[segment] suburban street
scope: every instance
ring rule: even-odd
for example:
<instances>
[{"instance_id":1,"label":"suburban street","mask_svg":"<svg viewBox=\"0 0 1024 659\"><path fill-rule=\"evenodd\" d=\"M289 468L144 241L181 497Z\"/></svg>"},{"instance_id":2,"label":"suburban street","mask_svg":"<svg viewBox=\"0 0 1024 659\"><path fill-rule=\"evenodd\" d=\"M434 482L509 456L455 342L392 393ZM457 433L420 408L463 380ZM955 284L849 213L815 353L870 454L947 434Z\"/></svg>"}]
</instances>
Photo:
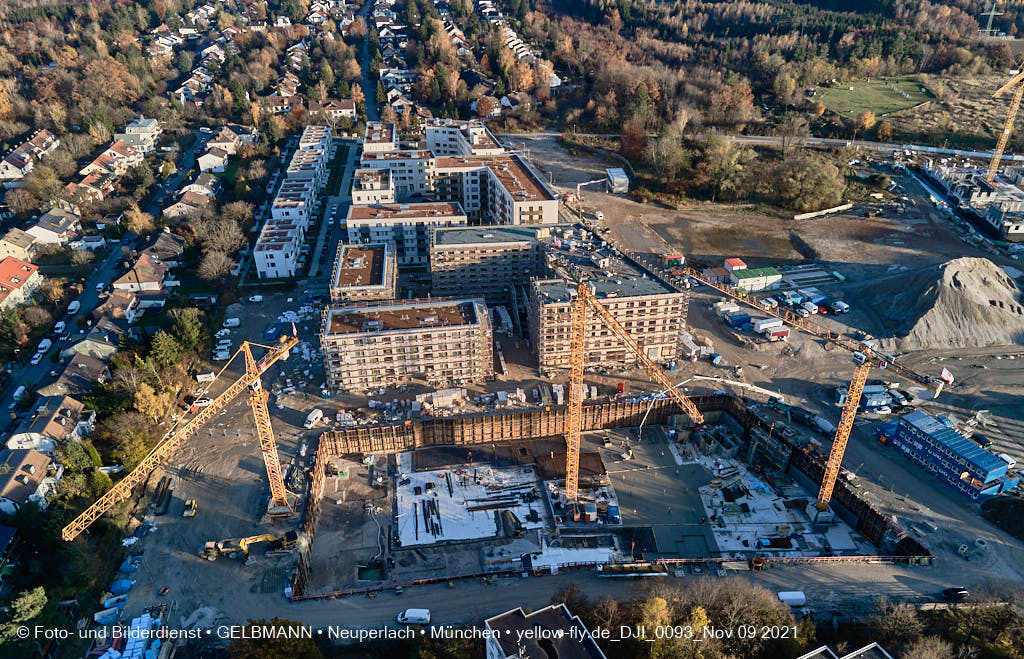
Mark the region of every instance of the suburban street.
<instances>
[{"instance_id":1,"label":"suburban street","mask_svg":"<svg viewBox=\"0 0 1024 659\"><path fill-rule=\"evenodd\" d=\"M372 79L369 68L371 57L369 50L369 40L367 36L363 41L360 59L362 70L362 79L361 83L365 99L365 110L368 121L380 121L380 113L376 101L376 82ZM370 23L368 19L374 7L374 3L365 2L357 14Z\"/></svg>"},{"instance_id":2,"label":"suburban street","mask_svg":"<svg viewBox=\"0 0 1024 659\"><path fill-rule=\"evenodd\" d=\"M71 331L78 331L75 317L89 315L99 304L100 293L95 289L99 283L108 284L116 277L124 250L132 251L136 246L135 238L113 245L107 257L91 273L83 284L83 292L76 299L81 305L78 314L62 317ZM10 383L0 399L0 404L6 409L12 405L14 393L20 385L33 384L36 389L52 380L49 373L57 367L49 358L50 354L61 351L67 346L67 342L55 341L47 354L39 364L32 366L28 360L34 352L34 346L28 346L22 350L22 364L13 366ZM13 424L11 414L6 414L1 427L5 429Z\"/></svg>"}]
</instances>

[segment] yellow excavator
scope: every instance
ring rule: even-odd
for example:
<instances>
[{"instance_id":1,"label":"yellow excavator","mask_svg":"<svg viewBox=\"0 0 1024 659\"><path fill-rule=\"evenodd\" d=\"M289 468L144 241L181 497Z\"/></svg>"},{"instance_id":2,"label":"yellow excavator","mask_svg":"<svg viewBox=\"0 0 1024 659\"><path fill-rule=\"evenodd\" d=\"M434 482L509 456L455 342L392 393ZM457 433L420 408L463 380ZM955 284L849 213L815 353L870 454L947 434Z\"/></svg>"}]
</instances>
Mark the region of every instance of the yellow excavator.
<instances>
[{"instance_id":1,"label":"yellow excavator","mask_svg":"<svg viewBox=\"0 0 1024 659\"><path fill-rule=\"evenodd\" d=\"M269 551L281 551L293 548L299 538L295 531L288 531L285 535L279 536L268 534L261 534L243 538L226 539L218 541L209 541L197 552L200 557L212 562L223 556L233 559L247 560L250 554L250 549L252 545L264 542L271 542Z\"/></svg>"}]
</instances>

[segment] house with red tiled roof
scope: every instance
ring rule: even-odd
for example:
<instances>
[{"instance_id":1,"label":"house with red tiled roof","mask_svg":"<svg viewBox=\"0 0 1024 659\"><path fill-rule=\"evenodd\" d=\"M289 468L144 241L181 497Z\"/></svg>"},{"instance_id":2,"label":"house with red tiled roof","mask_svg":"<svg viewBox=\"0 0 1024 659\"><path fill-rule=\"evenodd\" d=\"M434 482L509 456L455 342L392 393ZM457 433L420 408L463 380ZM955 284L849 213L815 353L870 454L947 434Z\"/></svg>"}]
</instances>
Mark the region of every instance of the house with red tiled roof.
<instances>
[{"instance_id":1,"label":"house with red tiled roof","mask_svg":"<svg viewBox=\"0 0 1024 659\"><path fill-rule=\"evenodd\" d=\"M43 279L37 266L17 258L9 256L0 261L0 309L12 308L27 301Z\"/></svg>"}]
</instances>

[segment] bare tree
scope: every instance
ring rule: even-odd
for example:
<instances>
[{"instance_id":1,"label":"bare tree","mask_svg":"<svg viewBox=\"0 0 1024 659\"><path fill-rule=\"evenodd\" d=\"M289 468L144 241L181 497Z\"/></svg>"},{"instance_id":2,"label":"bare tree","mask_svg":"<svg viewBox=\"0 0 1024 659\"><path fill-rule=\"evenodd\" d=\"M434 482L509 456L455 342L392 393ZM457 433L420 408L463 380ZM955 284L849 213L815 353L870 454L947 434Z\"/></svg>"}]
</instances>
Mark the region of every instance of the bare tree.
<instances>
[{"instance_id":1,"label":"bare tree","mask_svg":"<svg viewBox=\"0 0 1024 659\"><path fill-rule=\"evenodd\" d=\"M200 277L206 280L212 280L220 278L228 274L233 263L231 257L222 252L216 251L210 251L205 253L199 265L197 272Z\"/></svg>"}]
</instances>

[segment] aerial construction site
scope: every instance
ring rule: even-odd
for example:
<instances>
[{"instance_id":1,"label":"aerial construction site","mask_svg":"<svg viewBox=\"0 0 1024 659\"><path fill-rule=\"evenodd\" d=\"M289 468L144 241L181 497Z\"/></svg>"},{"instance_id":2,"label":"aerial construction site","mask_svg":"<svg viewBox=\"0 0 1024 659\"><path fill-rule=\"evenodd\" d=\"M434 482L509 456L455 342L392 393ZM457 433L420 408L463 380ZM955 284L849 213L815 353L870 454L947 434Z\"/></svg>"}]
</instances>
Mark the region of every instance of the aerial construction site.
<instances>
[{"instance_id":1,"label":"aerial construction site","mask_svg":"<svg viewBox=\"0 0 1024 659\"><path fill-rule=\"evenodd\" d=\"M1021 355L1020 271L970 251L922 205L886 218L873 208L858 233L847 235L805 220L791 246L778 249L773 226L723 250L679 229L702 218L672 219L611 192L581 191L596 176L586 158L561 163L559 149L542 144L533 149L533 166L567 180L555 223L487 226L450 220L414 203L401 204L357 244L338 243L315 286L304 292L265 292L229 306L217 338L242 345L219 372L198 373L192 400L148 457L63 531L69 541L142 488L133 516L123 610L135 616L159 603L191 627L242 619L257 610L317 626L340 614L368 627L392 619L392 609L421 606L446 622L479 619L522 602L541 604L570 579L593 594L620 593L637 578L744 578L776 592L806 591L807 611L867 611L880 593L924 602L949 585L942 571L955 568L964 581L1016 577L1011 536L982 517L978 504L1015 493L1020 384L1013 365ZM924 264L908 245L928 239L939 256ZM916 178L878 162L910 193ZM486 176L491 157L460 164ZM529 189L540 199L552 194L539 175ZM381 593L403 594L403 607L387 604ZM520 160L509 176L533 171ZM358 180L380 183L388 177L361 175Z\"/></svg>"}]
</instances>

